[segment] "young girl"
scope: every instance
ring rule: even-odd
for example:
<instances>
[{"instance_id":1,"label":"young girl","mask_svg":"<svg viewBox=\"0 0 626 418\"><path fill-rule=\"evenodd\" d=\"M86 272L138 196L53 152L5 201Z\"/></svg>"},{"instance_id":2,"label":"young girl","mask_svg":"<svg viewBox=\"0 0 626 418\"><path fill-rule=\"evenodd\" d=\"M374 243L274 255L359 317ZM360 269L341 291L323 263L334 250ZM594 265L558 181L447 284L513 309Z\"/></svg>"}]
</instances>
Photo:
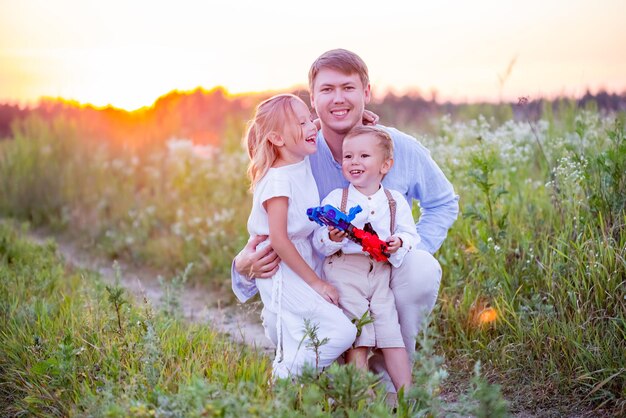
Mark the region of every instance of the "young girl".
<instances>
[{"instance_id":1,"label":"young girl","mask_svg":"<svg viewBox=\"0 0 626 418\"><path fill-rule=\"evenodd\" d=\"M253 204L247 227L250 235L269 235L269 243L282 261L277 272L271 280L256 280L264 307L262 315L265 319L275 316L275 329L264 324L267 336L277 344L276 354L273 364L273 377L281 378L299 374L305 364L315 367L326 367L352 345L356 335L356 328L337 306L338 294L335 287L321 280L317 272L316 260L311 245L311 236L316 227L314 223L309 221L306 212L307 208L319 205L318 190L311 172L308 156L316 151L317 128L312 121L310 111L303 101L294 95L281 94L264 101L259 105L246 133L246 140L250 163L248 171L253 191ZM305 320L318 327L317 334L320 340L328 338L328 342L316 351L306 343Z\"/></svg>"}]
</instances>

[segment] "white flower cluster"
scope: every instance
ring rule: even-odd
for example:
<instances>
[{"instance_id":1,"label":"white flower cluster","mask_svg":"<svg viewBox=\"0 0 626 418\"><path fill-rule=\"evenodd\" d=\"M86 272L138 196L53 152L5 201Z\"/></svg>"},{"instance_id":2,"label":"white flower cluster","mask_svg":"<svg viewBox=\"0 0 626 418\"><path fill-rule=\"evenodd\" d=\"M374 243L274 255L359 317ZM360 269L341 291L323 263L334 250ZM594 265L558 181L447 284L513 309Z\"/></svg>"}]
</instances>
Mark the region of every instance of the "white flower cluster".
<instances>
[{"instance_id":1,"label":"white flower cluster","mask_svg":"<svg viewBox=\"0 0 626 418\"><path fill-rule=\"evenodd\" d=\"M192 158L200 160L212 160L219 150L215 147L210 145L201 145L195 144L189 139L171 138L167 143L168 155L180 158Z\"/></svg>"}]
</instances>

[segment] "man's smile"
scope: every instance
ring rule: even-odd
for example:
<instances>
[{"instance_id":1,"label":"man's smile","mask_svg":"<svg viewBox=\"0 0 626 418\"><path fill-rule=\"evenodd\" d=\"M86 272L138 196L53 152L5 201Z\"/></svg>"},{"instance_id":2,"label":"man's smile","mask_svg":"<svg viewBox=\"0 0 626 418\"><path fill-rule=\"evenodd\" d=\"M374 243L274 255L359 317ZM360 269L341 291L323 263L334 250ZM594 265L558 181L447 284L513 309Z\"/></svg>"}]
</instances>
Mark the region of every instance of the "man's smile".
<instances>
[{"instance_id":1,"label":"man's smile","mask_svg":"<svg viewBox=\"0 0 626 418\"><path fill-rule=\"evenodd\" d=\"M335 109L330 111L330 112L333 116L340 117L344 116L347 114L348 114L349 109L342 108L344 109Z\"/></svg>"}]
</instances>

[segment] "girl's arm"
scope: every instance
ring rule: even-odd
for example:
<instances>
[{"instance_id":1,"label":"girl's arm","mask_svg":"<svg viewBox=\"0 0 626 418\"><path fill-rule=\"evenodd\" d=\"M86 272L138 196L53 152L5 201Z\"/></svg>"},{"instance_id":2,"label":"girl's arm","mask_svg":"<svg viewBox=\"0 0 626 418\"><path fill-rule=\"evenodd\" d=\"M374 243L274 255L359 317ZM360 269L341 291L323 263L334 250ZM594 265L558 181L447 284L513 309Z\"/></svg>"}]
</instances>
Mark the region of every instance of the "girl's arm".
<instances>
[{"instance_id":1,"label":"girl's arm","mask_svg":"<svg viewBox=\"0 0 626 418\"><path fill-rule=\"evenodd\" d=\"M264 202L268 216L271 245L278 256L284 262L300 277L326 300L336 305L338 304L338 292L334 287L328 283L321 280L310 266L306 263L289 238L287 232L288 202L288 197L274 197Z\"/></svg>"}]
</instances>

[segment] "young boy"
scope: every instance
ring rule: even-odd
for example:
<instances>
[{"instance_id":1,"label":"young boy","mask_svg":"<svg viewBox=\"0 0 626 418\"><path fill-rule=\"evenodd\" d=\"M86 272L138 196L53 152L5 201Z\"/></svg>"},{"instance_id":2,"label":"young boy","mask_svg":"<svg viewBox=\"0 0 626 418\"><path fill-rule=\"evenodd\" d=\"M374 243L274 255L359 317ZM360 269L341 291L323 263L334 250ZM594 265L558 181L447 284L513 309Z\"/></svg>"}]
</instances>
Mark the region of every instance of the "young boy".
<instances>
[{"instance_id":1,"label":"young boy","mask_svg":"<svg viewBox=\"0 0 626 418\"><path fill-rule=\"evenodd\" d=\"M342 147L342 173L350 183L349 188L332 190L324 200L321 205L331 204L344 212L359 204L363 210L351 222L360 229L368 221L382 240L388 243L389 263L374 261L359 245L347 239L345 232L331 227L322 227L314 232L313 246L326 257L323 266L325 278L339 291L339 304L349 318L358 319L368 312L374 322L364 326L347 356L347 361L355 363L359 368L368 369L368 348L378 347L382 350L388 373L396 390L403 386L408 390L411 380L411 368L401 332L393 294L390 288L391 267L398 267L402 264L404 257L420 240L416 230L410 207L403 196L398 192L383 188L380 182L393 165L393 143L387 131L371 126L356 126L345 136Z\"/></svg>"}]
</instances>

